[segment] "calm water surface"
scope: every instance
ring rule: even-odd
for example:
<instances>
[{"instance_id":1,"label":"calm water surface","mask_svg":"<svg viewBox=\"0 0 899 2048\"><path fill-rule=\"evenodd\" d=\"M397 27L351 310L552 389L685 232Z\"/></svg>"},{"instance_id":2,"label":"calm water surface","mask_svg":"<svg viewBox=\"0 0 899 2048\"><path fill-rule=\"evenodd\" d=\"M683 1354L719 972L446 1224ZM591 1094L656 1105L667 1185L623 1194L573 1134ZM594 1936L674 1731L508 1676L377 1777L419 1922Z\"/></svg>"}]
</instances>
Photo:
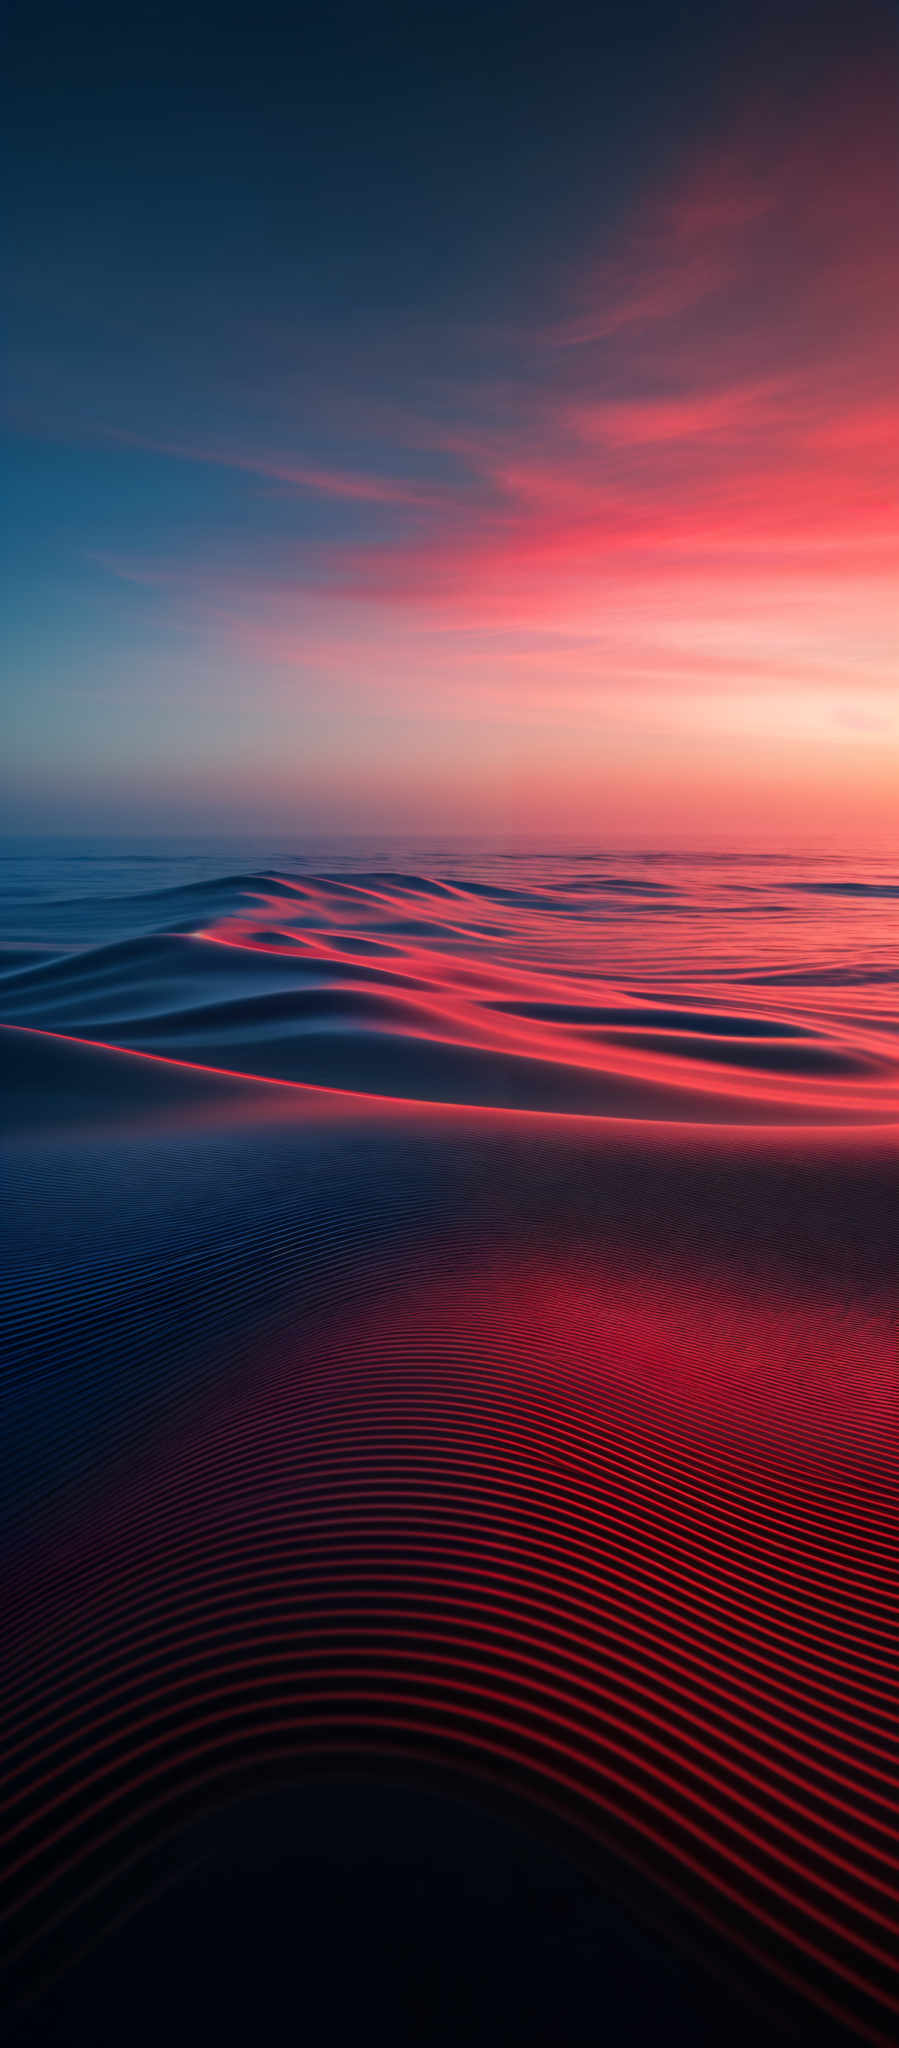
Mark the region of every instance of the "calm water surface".
<instances>
[{"instance_id":1,"label":"calm water surface","mask_svg":"<svg viewBox=\"0 0 899 2048\"><path fill-rule=\"evenodd\" d=\"M6 843L0 863L0 984L9 1195L4 1374L6 1643L0 1688L8 2007L23 2040L159 2038L162 1993L132 1994L151 1957L242 1947L253 1991L185 1991L184 2028L274 2026L258 1977L278 1974L266 1928L306 1925L301 1960L342 2039L357 2037L373 1996L396 2039L592 2040L642 2039L719 2040L726 2029L806 2040L889 2039L897 2008L892 1864L896 1427L896 1127L899 1069L899 867L863 860L274 842L164 846ZM362 1957L360 2004L333 1988L347 1944Z\"/></svg>"}]
</instances>

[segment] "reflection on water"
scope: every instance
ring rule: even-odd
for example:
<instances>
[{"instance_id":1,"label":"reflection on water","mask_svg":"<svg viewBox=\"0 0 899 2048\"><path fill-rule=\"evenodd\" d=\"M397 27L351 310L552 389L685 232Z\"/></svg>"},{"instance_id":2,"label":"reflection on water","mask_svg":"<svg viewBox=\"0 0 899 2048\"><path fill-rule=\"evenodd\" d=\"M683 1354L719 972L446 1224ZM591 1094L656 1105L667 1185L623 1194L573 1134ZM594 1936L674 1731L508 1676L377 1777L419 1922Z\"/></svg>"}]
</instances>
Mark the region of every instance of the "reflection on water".
<instances>
[{"instance_id":1,"label":"reflection on water","mask_svg":"<svg viewBox=\"0 0 899 2048\"><path fill-rule=\"evenodd\" d=\"M892 1120L896 1103L896 902L899 886L881 864L775 861L498 855L457 855L428 870L351 867L347 854L325 874L294 857L259 872L212 872L209 855L158 863L8 860L0 1012L6 1021L224 1070L403 1099L682 1122L865 1123Z\"/></svg>"},{"instance_id":2,"label":"reflection on water","mask_svg":"<svg viewBox=\"0 0 899 2048\"><path fill-rule=\"evenodd\" d=\"M897 1404L895 1341L896 878L876 863L463 853L418 848L192 852L8 855L0 917L1 997L11 1129L3 1531L9 1610L0 1692L10 2000L30 1995L158 1884L162 1858L210 1813L332 1770L443 1784L446 1772L513 1814L551 1819L624 1913L651 1918L666 1955L720 1962L802 2039L888 2038L895 2006L895 1905L891 1863Z\"/></svg>"}]
</instances>

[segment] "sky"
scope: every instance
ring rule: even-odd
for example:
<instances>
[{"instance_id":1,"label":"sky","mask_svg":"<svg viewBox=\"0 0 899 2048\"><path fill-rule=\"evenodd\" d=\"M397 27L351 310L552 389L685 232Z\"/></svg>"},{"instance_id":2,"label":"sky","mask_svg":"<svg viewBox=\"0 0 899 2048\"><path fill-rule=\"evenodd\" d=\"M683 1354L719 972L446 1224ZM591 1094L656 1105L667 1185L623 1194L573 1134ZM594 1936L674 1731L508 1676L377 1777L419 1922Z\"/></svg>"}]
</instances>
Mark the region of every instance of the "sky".
<instances>
[{"instance_id":1,"label":"sky","mask_svg":"<svg viewBox=\"0 0 899 2048\"><path fill-rule=\"evenodd\" d=\"M733 6L449 4L211 7L59 5L14 8L4 84L3 171L10 223L6 386L6 828L19 831L491 834L651 846L888 846L899 812L899 33L886 3Z\"/></svg>"}]
</instances>

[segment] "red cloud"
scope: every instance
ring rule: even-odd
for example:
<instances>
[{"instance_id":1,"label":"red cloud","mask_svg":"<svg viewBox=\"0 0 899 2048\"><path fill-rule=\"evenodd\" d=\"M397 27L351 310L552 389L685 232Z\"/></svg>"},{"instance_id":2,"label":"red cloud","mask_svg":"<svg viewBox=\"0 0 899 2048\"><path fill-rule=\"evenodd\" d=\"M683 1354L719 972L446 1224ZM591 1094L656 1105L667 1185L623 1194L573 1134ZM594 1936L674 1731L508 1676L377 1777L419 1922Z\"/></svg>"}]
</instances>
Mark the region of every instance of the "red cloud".
<instances>
[{"instance_id":1,"label":"red cloud","mask_svg":"<svg viewBox=\"0 0 899 2048\"><path fill-rule=\"evenodd\" d=\"M402 448L431 479L424 487L371 470L179 447L181 458L219 463L373 508L370 536L352 543L308 539L280 569L197 598L226 620L242 651L326 679L415 720L461 703L487 718L507 712L512 752L520 728L572 711L571 737L559 773L576 777L593 704L640 729L664 698L667 744L709 793L708 729L714 716L730 734L728 806L740 784L745 748L756 747L768 783L784 758L785 789L816 785L818 806L836 799L845 748L878 738L865 772L885 805L896 722L887 712L899 669L899 413L895 377L899 323L899 245L895 217L895 118L879 76L797 107L754 109L665 191L654 191L575 291L565 315L514 339L485 333L481 378L441 389L434 415L372 407L372 440ZM864 787L857 777L853 803L864 818Z\"/></svg>"}]
</instances>

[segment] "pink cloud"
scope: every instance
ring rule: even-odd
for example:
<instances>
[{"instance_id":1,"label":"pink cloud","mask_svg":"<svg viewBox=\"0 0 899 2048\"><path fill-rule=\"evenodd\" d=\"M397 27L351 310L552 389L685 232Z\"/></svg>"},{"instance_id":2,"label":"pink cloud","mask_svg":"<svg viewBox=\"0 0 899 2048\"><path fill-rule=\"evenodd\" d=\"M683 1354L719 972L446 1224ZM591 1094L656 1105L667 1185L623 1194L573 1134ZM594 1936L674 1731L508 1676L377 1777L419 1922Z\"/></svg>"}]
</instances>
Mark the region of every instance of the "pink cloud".
<instances>
[{"instance_id":1,"label":"pink cloud","mask_svg":"<svg viewBox=\"0 0 899 2048\"><path fill-rule=\"evenodd\" d=\"M371 506L371 530L363 540L305 542L295 569L193 580L193 599L213 613L239 650L292 676L308 673L411 722L450 714L504 718L533 728L572 731L558 744L566 773L581 775L577 749L602 718L638 733L657 721L688 780L694 758L707 801L718 766L733 801L754 748L758 774L784 777L784 817L791 787L823 810L839 800L840 735L873 750L865 772L884 814L897 730L888 708L899 671L899 412L895 392L899 307L893 128L879 79L780 117L757 107L668 190L649 194L612 249L571 289L568 313L515 338L515 370L499 375L485 339L483 377L438 393L431 420L422 394L408 410L371 403L372 440L440 459L428 484L232 451L171 447L179 459L226 464L273 481ZM384 515L395 505L417 512L401 531ZM858 770L852 802L864 820L864 791ZM730 753L715 752L708 733L725 732Z\"/></svg>"},{"instance_id":2,"label":"pink cloud","mask_svg":"<svg viewBox=\"0 0 899 2048\"><path fill-rule=\"evenodd\" d=\"M637 446L692 439L697 436L753 432L778 418L777 396L782 387L775 379L720 391L695 392L684 396L650 399L608 400L581 407L573 415L572 426L587 440L601 439L613 446Z\"/></svg>"}]
</instances>

